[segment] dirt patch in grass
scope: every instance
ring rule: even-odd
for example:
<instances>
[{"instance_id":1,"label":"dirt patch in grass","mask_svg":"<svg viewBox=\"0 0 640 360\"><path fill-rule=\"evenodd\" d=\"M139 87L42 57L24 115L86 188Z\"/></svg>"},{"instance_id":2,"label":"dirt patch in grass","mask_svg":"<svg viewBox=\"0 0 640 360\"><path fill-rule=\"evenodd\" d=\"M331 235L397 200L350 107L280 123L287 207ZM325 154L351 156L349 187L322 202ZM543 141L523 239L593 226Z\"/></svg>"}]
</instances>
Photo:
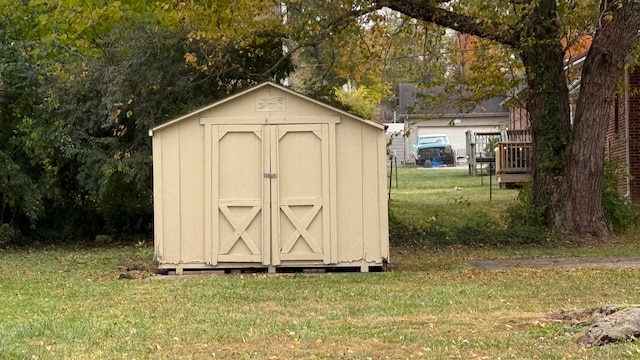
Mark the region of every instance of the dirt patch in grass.
<instances>
[{"instance_id":1,"label":"dirt patch in grass","mask_svg":"<svg viewBox=\"0 0 640 360\"><path fill-rule=\"evenodd\" d=\"M614 305L604 305L604 306L578 310L572 310L562 309L550 315L549 319L554 321L576 325L583 325L593 323L594 319L607 316L612 314L620 309L620 306Z\"/></svg>"}]
</instances>

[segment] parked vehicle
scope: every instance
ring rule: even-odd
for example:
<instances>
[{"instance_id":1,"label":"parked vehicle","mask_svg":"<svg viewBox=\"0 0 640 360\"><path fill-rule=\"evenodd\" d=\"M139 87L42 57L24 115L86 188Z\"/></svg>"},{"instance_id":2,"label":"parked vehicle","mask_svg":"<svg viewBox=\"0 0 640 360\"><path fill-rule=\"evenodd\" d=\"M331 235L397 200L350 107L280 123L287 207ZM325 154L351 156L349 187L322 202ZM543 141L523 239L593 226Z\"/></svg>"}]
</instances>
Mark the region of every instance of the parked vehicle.
<instances>
[{"instance_id":1,"label":"parked vehicle","mask_svg":"<svg viewBox=\"0 0 640 360\"><path fill-rule=\"evenodd\" d=\"M412 151L417 165L427 167L437 167L446 165L455 166L455 154L447 135L443 134L429 134L419 136L417 144L414 143Z\"/></svg>"}]
</instances>

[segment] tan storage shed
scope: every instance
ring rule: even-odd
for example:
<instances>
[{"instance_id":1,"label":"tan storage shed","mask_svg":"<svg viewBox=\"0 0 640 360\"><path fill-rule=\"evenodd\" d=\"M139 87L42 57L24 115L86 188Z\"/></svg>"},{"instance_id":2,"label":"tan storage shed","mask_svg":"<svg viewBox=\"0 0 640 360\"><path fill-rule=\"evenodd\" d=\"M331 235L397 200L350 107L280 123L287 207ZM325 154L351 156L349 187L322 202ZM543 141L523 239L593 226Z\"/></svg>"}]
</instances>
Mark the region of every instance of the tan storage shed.
<instances>
[{"instance_id":1,"label":"tan storage shed","mask_svg":"<svg viewBox=\"0 0 640 360\"><path fill-rule=\"evenodd\" d=\"M383 126L329 106L274 83L267 82L154 128L150 132L153 138L154 222L155 257L161 270L173 270L180 275L185 269L229 269L240 268L267 269L271 272L293 268L354 268L363 272L383 265L388 259L388 220L386 186L385 132Z\"/></svg>"}]
</instances>

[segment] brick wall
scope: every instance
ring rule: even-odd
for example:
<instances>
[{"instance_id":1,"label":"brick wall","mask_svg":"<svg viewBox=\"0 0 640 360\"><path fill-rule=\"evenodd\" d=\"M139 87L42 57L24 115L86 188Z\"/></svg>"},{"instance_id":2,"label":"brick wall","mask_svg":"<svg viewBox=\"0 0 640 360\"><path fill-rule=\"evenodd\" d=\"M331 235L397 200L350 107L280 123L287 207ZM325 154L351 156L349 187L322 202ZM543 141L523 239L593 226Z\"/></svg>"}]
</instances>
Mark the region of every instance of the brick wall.
<instances>
[{"instance_id":1,"label":"brick wall","mask_svg":"<svg viewBox=\"0 0 640 360\"><path fill-rule=\"evenodd\" d=\"M528 115L525 109L521 107L517 106L513 106L509 108L510 113L509 116L509 130L525 130L529 129Z\"/></svg>"},{"instance_id":2,"label":"brick wall","mask_svg":"<svg viewBox=\"0 0 640 360\"><path fill-rule=\"evenodd\" d=\"M635 203L640 203L640 68L636 68L629 76L630 91L629 104L629 131L630 175L632 176L631 183L631 200Z\"/></svg>"},{"instance_id":3,"label":"brick wall","mask_svg":"<svg viewBox=\"0 0 640 360\"><path fill-rule=\"evenodd\" d=\"M607 132L607 137L605 153L608 157L620 159L620 164L619 171L626 172L626 137L625 110L624 95L617 95L614 99L609 115L609 122ZM627 183L626 179L621 179L618 185L618 190L621 194L625 194L627 191Z\"/></svg>"}]
</instances>

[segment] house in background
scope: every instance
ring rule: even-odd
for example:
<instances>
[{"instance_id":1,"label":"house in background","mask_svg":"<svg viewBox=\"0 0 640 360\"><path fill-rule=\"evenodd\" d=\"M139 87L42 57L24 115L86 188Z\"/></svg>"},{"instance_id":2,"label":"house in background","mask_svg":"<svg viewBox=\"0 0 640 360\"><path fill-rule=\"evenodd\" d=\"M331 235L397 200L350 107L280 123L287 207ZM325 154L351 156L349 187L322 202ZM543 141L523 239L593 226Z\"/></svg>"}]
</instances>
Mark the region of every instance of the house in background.
<instances>
[{"instance_id":1,"label":"house in background","mask_svg":"<svg viewBox=\"0 0 640 360\"><path fill-rule=\"evenodd\" d=\"M624 92L615 97L610 114L606 146L606 155L619 158L623 167L623 171L631 176L621 180L619 184L619 192L634 203L640 203L640 67L632 70L625 70L624 77Z\"/></svg>"},{"instance_id":2,"label":"house in background","mask_svg":"<svg viewBox=\"0 0 640 360\"><path fill-rule=\"evenodd\" d=\"M399 88L399 99L398 120L404 123L408 134L407 142L409 146L417 143L418 136L429 134L443 134L447 135L458 159L466 157L467 140L465 133L469 130L476 132L498 132L505 129L509 126L509 110L504 104L505 96L495 97L480 103L468 111L461 110L455 102L450 102L443 105L428 106L424 104L423 97L419 94L423 92L416 83L400 83ZM410 152L404 151L405 162L409 163L414 162ZM425 90L433 94L442 93L444 89L437 87Z\"/></svg>"}]
</instances>

